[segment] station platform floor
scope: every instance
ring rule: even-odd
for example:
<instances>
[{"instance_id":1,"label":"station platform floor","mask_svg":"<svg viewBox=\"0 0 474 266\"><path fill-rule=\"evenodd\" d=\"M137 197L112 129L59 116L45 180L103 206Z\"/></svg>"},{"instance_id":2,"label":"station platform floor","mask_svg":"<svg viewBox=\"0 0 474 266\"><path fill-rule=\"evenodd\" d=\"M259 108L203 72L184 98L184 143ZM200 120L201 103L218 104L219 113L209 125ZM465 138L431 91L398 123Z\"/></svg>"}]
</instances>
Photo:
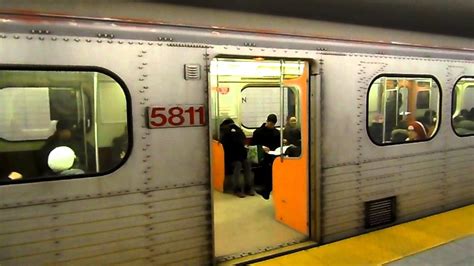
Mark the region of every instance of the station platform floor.
<instances>
[{"instance_id":1,"label":"station platform floor","mask_svg":"<svg viewBox=\"0 0 474 266\"><path fill-rule=\"evenodd\" d=\"M263 261L259 261L251 264L257 266L310 265L389 265L393 266L410 265L474 265L474 204L461 208L398 225L339 241Z\"/></svg>"}]
</instances>

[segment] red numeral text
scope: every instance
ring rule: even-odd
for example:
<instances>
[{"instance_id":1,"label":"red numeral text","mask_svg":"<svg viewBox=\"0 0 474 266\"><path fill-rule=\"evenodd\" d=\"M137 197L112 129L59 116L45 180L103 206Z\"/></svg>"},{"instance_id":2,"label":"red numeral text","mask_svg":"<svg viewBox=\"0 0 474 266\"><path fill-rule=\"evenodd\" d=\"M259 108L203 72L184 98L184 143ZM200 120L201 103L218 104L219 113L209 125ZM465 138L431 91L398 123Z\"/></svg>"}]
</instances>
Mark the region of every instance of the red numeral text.
<instances>
[{"instance_id":1,"label":"red numeral text","mask_svg":"<svg viewBox=\"0 0 474 266\"><path fill-rule=\"evenodd\" d=\"M148 126L151 128L168 127L191 126L200 126L205 124L205 113L204 106L196 105L198 106L188 106L179 107L181 106L158 107L148 107L148 117L149 121Z\"/></svg>"}]
</instances>

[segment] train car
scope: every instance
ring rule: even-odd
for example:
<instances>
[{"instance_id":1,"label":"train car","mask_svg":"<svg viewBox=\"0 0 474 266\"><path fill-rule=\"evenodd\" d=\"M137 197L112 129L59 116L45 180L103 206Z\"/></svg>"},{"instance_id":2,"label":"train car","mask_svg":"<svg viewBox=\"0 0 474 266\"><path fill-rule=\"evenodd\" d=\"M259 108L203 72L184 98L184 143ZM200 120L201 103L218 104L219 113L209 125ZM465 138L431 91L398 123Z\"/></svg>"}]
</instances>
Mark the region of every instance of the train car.
<instances>
[{"instance_id":1,"label":"train car","mask_svg":"<svg viewBox=\"0 0 474 266\"><path fill-rule=\"evenodd\" d=\"M3 12L0 21L0 265L46 264L144 264L205 265L277 249L320 245L474 203L474 160L474 53L470 49L315 37L311 36L213 27L176 25L129 20ZM229 117L242 129L248 149L257 153L251 166L255 183L261 182L262 156L272 156L269 166L272 192L265 199L257 195L240 198L226 192L225 151L221 142L221 123ZM275 114L279 148L270 151L252 143L256 128L267 128L268 114ZM300 132L297 142L288 141L282 133L292 126ZM280 151L289 146L298 148L299 153L291 154Z\"/></svg>"}]
</instances>

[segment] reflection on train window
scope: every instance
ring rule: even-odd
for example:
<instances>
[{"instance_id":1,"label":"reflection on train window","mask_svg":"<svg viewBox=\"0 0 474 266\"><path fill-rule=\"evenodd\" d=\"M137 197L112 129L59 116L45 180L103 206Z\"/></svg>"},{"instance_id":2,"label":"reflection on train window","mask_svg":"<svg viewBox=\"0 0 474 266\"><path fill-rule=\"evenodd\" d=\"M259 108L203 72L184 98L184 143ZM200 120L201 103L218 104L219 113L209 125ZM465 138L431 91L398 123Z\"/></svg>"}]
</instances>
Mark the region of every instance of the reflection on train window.
<instances>
[{"instance_id":1,"label":"reflection on train window","mask_svg":"<svg viewBox=\"0 0 474 266\"><path fill-rule=\"evenodd\" d=\"M261 126L262 122L266 120L268 114L279 114L281 111L280 107L281 87L247 87L241 90L241 105L240 109L242 126L251 129L255 129ZM291 89L284 87L283 90L283 117L286 118L296 116L296 101L295 92ZM279 128L281 124L279 120L275 126Z\"/></svg>"},{"instance_id":2,"label":"reflection on train window","mask_svg":"<svg viewBox=\"0 0 474 266\"><path fill-rule=\"evenodd\" d=\"M382 76L373 81L369 90L368 101L368 134L373 142L380 145L410 142L428 140L432 138L436 132L439 124L440 90L438 83L434 78L428 77L386 77Z\"/></svg>"},{"instance_id":3,"label":"reflection on train window","mask_svg":"<svg viewBox=\"0 0 474 266\"><path fill-rule=\"evenodd\" d=\"M49 71L1 70L0 78L0 183L4 184L18 180L53 179L58 176L99 173L113 169L122 161L129 148L126 96L121 86L109 76L98 72L74 71Z\"/></svg>"},{"instance_id":4,"label":"reflection on train window","mask_svg":"<svg viewBox=\"0 0 474 266\"><path fill-rule=\"evenodd\" d=\"M455 89L453 93L453 108L452 121L453 127L457 135L462 136L469 136L474 135L474 78L462 78L455 84Z\"/></svg>"}]
</instances>

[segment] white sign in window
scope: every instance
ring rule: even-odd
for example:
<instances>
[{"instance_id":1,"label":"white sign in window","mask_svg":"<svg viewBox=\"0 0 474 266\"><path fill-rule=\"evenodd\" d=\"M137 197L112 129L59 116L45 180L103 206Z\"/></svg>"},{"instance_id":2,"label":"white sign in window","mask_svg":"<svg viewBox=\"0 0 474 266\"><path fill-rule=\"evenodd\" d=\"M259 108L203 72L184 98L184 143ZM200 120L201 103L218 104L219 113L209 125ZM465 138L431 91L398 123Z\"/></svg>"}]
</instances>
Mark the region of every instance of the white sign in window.
<instances>
[{"instance_id":1,"label":"white sign in window","mask_svg":"<svg viewBox=\"0 0 474 266\"><path fill-rule=\"evenodd\" d=\"M265 122L268 115L271 114L276 114L279 120L280 120L280 87L247 87L242 90L241 95L241 108L240 112L242 125L248 128L258 128ZM294 115L295 109L295 97L293 91L285 87L283 93L284 97L283 104L283 111L284 109L283 117L287 117L289 115ZM278 121L276 126L281 126L281 121Z\"/></svg>"},{"instance_id":2,"label":"white sign in window","mask_svg":"<svg viewBox=\"0 0 474 266\"><path fill-rule=\"evenodd\" d=\"M47 138L53 134L55 130L55 121L51 121L50 114L49 87L8 87L0 90L0 104L1 108L0 117L0 138L10 141L39 140Z\"/></svg>"}]
</instances>

